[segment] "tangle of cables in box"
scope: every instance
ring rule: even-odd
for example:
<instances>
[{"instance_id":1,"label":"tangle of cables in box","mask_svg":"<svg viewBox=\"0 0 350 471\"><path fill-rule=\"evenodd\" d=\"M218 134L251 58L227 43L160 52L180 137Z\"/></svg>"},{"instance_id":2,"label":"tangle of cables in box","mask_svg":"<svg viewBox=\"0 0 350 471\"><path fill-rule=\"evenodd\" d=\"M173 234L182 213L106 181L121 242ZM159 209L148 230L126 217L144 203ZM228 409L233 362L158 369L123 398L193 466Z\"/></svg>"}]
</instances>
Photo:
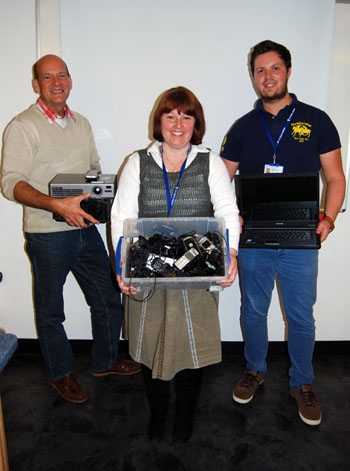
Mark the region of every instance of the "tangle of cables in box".
<instances>
[{"instance_id":1,"label":"tangle of cables in box","mask_svg":"<svg viewBox=\"0 0 350 471\"><path fill-rule=\"evenodd\" d=\"M172 237L159 233L155 234L150 237L139 236L132 241L127 258L126 275L129 278L176 277L213 276L222 276L225 274L224 255L224 249L226 242L225 237L218 232L208 232L203 235L194 232L190 232L177 237Z\"/></svg>"}]
</instances>

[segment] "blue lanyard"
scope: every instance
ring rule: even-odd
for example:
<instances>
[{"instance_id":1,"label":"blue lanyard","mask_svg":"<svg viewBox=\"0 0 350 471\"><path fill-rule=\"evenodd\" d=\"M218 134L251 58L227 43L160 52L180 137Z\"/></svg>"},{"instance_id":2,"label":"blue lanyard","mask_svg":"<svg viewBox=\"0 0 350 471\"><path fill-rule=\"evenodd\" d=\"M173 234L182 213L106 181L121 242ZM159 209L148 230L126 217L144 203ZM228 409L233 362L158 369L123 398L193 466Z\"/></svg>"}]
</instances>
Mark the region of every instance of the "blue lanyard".
<instances>
[{"instance_id":1,"label":"blue lanyard","mask_svg":"<svg viewBox=\"0 0 350 471\"><path fill-rule=\"evenodd\" d=\"M179 173L177 182L171 195L168 176L163 157L163 146L160 146L159 150L162 158L162 162L163 176L166 189L167 209L168 207L167 217L170 217L171 212L176 200L177 194L179 190L180 181L184 173L188 156L192 148L191 144L187 151L186 159L184 161L182 165Z\"/></svg>"},{"instance_id":2,"label":"blue lanyard","mask_svg":"<svg viewBox=\"0 0 350 471\"><path fill-rule=\"evenodd\" d=\"M277 148L280 143L287 128L289 124L296 109L296 107L294 107L291 113L285 122L285 123L278 138L275 142L268 127L264 116L262 111L260 109L260 113L261 119L263 124L267 135L270 141L274 151L273 158L273 164L277 163L276 162L276 158Z\"/></svg>"}]
</instances>

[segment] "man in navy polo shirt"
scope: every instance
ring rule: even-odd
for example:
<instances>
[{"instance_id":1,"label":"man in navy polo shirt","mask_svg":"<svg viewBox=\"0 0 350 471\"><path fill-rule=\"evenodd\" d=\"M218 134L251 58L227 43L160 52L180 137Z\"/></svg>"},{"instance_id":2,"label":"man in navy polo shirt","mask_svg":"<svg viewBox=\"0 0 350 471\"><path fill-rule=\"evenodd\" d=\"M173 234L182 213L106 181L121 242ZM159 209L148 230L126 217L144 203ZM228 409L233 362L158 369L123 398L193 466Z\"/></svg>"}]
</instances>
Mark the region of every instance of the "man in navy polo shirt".
<instances>
[{"instance_id":1,"label":"man in navy polo shirt","mask_svg":"<svg viewBox=\"0 0 350 471\"><path fill-rule=\"evenodd\" d=\"M317 230L322 243L334 228L334 222L343 202L345 191L345 179L342 166L339 135L334 125L326 113L312 106L299 102L296 96L288 92L288 80L291 74L291 55L287 48L270 40L266 40L254 46L250 54L250 69L254 86L260 98L254 109L236 121L222 141L221 155L233 180L238 168L240 173L276 173L313 172L322 170L326 183L325 213L321 215ZM312 388L314 377L312 360L315 338L315 327L313 308L316 298L318 259L318 250L280 249L248 249L239 250L239 263L242 288L242 325L244 330L246 370L234 386L233 400L244 405L252 399L258 386L263 383L267 368L266 359L268 348L267 317L276 275L278 278L288 325L288 346L291 365L289 370L291 395L296 399L300 418L308 425L318 425L321 421L321 411Z\"/></svg>"}]
</instances>

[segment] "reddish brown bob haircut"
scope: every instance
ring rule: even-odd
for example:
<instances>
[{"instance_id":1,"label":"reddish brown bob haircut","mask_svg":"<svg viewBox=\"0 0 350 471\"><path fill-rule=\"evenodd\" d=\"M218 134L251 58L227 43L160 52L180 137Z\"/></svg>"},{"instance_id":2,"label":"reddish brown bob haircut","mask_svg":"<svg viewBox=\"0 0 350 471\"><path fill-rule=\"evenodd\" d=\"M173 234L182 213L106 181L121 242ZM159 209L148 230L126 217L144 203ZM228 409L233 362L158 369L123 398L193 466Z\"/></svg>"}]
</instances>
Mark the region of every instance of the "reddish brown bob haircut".
<instances>
[{"instance_id":1,"label":"reddish brown bob haircut","mask_svg":"<svg viewBox=\"0 0 350 471\"><path fill-rule=\"evenodd\" d=\"M161 131L161 116L166 113L168 113L173 110L176 110L180 113L195 117L195 122L194 131L190 142L194 145L201 144L205 131L205 120L202 106L194 94L188 89L179 85L178 87L172 88L168 90L162 95L153 115L153 138L161 142L164 140Z\"/></svg>"}]
</instances>

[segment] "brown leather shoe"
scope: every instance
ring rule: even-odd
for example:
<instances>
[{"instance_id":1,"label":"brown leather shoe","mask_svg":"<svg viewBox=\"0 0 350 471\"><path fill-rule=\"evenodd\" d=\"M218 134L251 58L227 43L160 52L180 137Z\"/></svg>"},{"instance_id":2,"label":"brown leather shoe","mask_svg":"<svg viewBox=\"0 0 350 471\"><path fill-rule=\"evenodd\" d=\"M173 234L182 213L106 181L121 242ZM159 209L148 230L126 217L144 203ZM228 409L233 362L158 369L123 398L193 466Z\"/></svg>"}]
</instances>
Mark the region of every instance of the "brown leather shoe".
<instances>
[{"instance_id":1,"label":"brown leather shoe","mask_svg":"<svg viewBox=\"0 0 350 471\"><path fill-rule=\"evenodd\" d=\"M126 360L118 359L114 365L109 369L104 371L98 372L93 372L92 375L96 377L100 377L117 374L120 375L132 375L141 372L141 367L140 363L138 363L132 360Z\"/></svg>"},{"instance_id":2,"label":"brown leather shoe","mask_svg":"<svg viewBox=\"0 0 350 471\"><path fill-rule=\"evenodd\" d=\"M77 380L75 374L71 373L57 380L50 383L58 392L62 398L69 402L76 403L83 403L87 401L88 397L86 393Z\"/></svg>"}]
</instances>

